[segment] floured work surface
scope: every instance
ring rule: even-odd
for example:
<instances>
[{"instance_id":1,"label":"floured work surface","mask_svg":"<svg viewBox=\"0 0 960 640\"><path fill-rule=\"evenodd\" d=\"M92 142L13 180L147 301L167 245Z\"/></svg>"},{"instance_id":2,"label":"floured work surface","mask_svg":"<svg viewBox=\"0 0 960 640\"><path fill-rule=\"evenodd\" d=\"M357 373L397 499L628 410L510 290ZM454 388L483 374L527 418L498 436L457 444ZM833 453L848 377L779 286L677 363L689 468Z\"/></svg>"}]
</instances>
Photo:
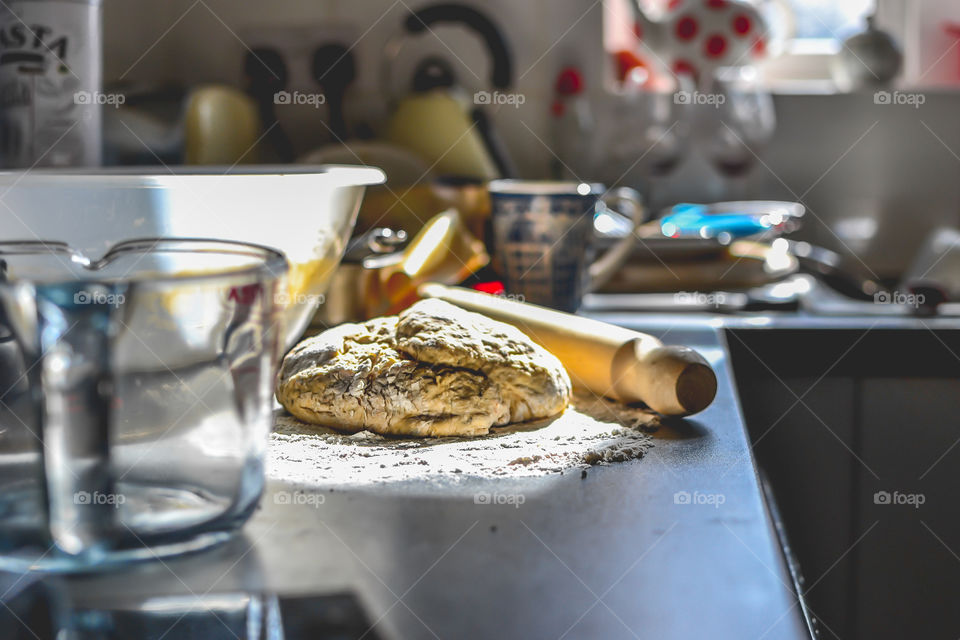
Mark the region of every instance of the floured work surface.
<instances>
[{"instance_id":1,"label":"floured work surface","mask_svg":"<svg viewBox=\"0 0 960 640\"><path fill-rule=\"evenodd\" d=\"M599 464L612 464L640 458L654 445L650 434L659 428L658 417L647 410L630 407L584 394L575 394L573 406L555 418L494 428L489 435L477 437L411 438L385 437L366 431L348 435L323 427L303 423L281 409L277 413L268 451L267 472L269 478L297 484L325 487L346 486L419 480L440 476L447 480L468 477L493 478L514 478L543 476Z\"/></svg>"}]
</instances>

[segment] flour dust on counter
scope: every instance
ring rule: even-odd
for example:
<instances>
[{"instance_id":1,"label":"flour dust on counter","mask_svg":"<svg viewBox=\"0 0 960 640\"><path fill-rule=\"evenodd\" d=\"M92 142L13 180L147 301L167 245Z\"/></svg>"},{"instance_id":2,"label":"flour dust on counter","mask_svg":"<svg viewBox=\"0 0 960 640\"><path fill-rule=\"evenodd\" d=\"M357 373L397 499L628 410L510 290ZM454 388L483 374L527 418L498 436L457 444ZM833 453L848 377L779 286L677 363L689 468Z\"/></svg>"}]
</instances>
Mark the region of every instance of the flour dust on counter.
<instances>
[{"instance_id":1,"label":"flour dust on counter","mask_svg":"<svg viewBox=\"0 0 960 640\"><path fill-rule=\"evenodd\" d=\"M447 481L470 477L489 478L515 478L544 476L594 465L612 464L642 458L653 445L651 434L659 427L658 417L647 410L623 405L577 392L572 405L561 415L550 419L492 428L489 435L469 438L457 437L396 438L363 431L348 435L327 428L302 422L282 410L278 410L268 451L267 474L271 479L317 487L333 487L434 479Z\"/></svg>"}]
</instances>

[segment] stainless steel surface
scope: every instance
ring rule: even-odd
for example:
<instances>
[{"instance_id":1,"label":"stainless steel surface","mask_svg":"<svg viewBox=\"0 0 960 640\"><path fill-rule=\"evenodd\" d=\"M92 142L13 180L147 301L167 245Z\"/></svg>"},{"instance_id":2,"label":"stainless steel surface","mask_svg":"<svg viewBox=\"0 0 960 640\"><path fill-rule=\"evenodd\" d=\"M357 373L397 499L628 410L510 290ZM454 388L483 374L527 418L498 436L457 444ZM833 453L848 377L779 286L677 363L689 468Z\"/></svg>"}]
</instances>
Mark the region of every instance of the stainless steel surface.
<instances>
[{"instance_id":1,"label":"stainless steel surface","mask_svg":"<svg viewBox=\"0 0 960 640\"><path fill-rule=\"evenodd\" d=\"M793 548L774 493L768 478L761 467L759 474L764 497L769 510L775 531L786 562L791 579L791 586L796 594L798 594L799 605L806 621L810 637L813 638L818 636L820 632L817 620L809 609L804 593L804 586L806 582L800 565Z\"/></svg>"},{"instance_id":2,"label":"stainless steel surface","mask_svg":"<svg viewBox=\"0 0 960 640\"><path fill-rule=\"evenodd\" d=\"M920 283L931 283L940 287L951 301L960 301L960 230L952 227L941 227L931 232L914 258L912 263L902 276L901 285L906 290L910 286Z\"/></svg>"},{"instance_id":3,"label":"stainless steel surface","mask_svg":"<svg viewBox=\"0 0 960 640\"><path fill-rule=\"evenodd\" d=\"M402 230L394 230L389 228L377 227L357 237L352 238L343 257L343 263L351 263L358 264L363 263L366 258L401 251L406 245L408 238L406 231Z\"/></svg>"},{"instance_id":4,"label":"stainless steel surface","mask_svg":"<svg viewBox=\"0 0 960 640\"><path fill-rule=\"evenodd\" d=\"M884 287L865 274L865 269L849 257L824 248L792 240L785 240L791 254L797 257L800 267L804 272L812 274L838 292L855 300L872 300L874 295L884 291Z\"/></svg>"},{"instance_id":5,"label":"stainless steel surface","mask_svg":"<svg viewBox=\"0 0 960 640\"><path fill-rule=\"evenodd\" d=\"M118 574L73 579L74 587L91 595L179 593L243 590L313 593L356 592L378 632L387 638L481 638L501 637L632 638L809 638L758 483L721 335L714 326L673 316L630 326L697 348L717 370L721 386L716 400L703 414L660 431L654 450L642 461L592 468L583 479L579 472L534 479L497 481L452 477L429 483L412 483L327 493L311 504L278 504L273 495L294 488L275 482L240 539L202 555L135 567ZM523 494L527 500L520 506L476 504L474 495L491 491ZM723 494L723 505L685 504L680 492Z\"/></svg>"},{"instance_id":6,"label":"stainless steel surface","mask_svg":"<svg viewBox=\"0 0 960 640\"><path fill-rule=\"evenodd\" d=\"M62 241L89 256L99 257L112 245L125 240L159 236L232 240L274 247L285 254L291 266L285 317L287 346L291 346L301 336L324 293L345 249L366 185L379 184L385 179L381 170L369 167L327 166L280 166L178 167L145 173L140 169L112 169L100 171L46 171L0 173L0 196L4 205L0 221L0 239Z\"/></svg>"},{"instance_id":7,"label":"stainless steel surface","mask_svg":"<svg viewBox=\"0 0 960 640\"><path fill-rule=\"evenodd\" d=\"M608 293L590 294L584 298L584 307L595 312L628 311L647 313L654 312L679 314L692 312L711 313L736 313L766 311L792 311L798 308L801 300L812 285L807 275L794 275L775 283L739 291L681 291L670 293Z\"/></svg>"}]
</instances>

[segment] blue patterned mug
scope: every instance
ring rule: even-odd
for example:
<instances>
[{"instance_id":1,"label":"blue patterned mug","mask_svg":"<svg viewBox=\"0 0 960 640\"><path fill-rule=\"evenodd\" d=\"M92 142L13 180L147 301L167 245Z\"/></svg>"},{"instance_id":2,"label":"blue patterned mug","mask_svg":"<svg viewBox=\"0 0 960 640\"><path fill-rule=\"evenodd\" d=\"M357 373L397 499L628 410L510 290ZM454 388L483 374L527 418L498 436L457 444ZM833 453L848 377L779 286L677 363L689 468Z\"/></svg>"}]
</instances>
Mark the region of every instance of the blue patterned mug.
<instances>
[{"instance_id":1,"label":"blue patterned mug","mask_svg":"<svg viewBox=\"0 0 960 640\"><path fill-rule=\"evenodd\" d=\"M634 230L643 222L644 211L638 192L624 186L608 192L602 184L542 181L496 180L488 184L491 200L494 250L507 292L522 297L525 301L571 312L579 307L584 293L601 285L621 266L634 242L632 231L597 260L593 261L594 215L610 201L627 205Z\"/></svg>"}]
</instances>

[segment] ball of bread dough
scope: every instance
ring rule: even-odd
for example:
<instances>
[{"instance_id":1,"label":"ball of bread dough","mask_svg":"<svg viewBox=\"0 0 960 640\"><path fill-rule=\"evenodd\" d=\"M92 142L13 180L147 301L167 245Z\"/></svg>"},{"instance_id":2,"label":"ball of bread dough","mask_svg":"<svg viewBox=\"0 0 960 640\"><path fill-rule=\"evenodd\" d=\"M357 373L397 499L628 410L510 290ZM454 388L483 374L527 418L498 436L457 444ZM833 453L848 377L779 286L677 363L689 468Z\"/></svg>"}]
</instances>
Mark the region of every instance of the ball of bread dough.
<instances>
[{"instance_id":1,"label":"ball of bread dough","mask_svg":"<svg viewBox=\"0 0 960 640\"><path fill-rule=\"evenodd\" d=\"M290 413L301 420L350 432L368 430L383 434L422 436L483 435L492 427L560 414L568 405L572 386L561 362L514 327L438 300L423 300L396 316L375 319L362 324L344 324L301 342L283 359L276 397Z\"/></svg>"}]
</instances>

